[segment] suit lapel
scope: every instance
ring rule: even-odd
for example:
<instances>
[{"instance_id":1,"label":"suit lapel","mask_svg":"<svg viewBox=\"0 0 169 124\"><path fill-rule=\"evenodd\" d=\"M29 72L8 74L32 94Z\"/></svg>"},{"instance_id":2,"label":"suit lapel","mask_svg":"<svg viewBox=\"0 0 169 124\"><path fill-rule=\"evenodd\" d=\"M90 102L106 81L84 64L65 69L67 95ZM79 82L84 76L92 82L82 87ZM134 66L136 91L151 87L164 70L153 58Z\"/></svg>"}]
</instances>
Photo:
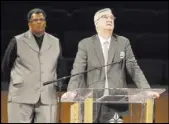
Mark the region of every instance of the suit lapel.
<instances>
[{"instance_id":1,"label":"suit lapel","mask_svg":"<svg viewBox=\"0 0 169 124\"><path fill-rule=\"evenodd\" d=\"M102 67L103 64L104 66L104 58L101 45L100 41L97 35L96 34L93 38L94 49L97 57Z\"/></svg>"},{"instance_id":2,"label":"suit lapel","mask_svg":"<svg viewBox=\"0 0 169 124\"><path fill-rule=\"evenodd\" d=\"M39 52L39 48L36 42L34 37L30 31L27 31L25 35L25 37L24 42L31 47L34 51Z\"/></svg>"},{"instance_id":3,"label":"suit lapel","mask_svg":"<svg viewBox=\"0 0 169 124\"><path fill-rule=\"evenodd\" d=\"M113 36L112 36L110 45L108 53L108 63L106 64L111 64L113 60L116 50L117 46L117 42L115 37ZM108 65L107 70L109 70L110 66L109 67Z\"/></svg>"},{"instance_id":4,"label":"suit lapel","mask_svg":"<svg viewBox=\"0 0 169 124\"><path fill-rule=\"evenodd\" d=\"M48 36L46 32L44 35L43 41L40 51L40 53L46 52L45 51L50 48L51 45L49 39L48 41Z\"/></svg>"},{"instance_id":5,"label":"suit lapel","mask_svg":"<svg viewBox=\"0 0 169 124\"><path fill-rule=\"evenodd\" d=\"M31 47L34 51L42 53L46 50L51 46L50 42L48 41L48 37L46 33L45 32L43 40L41 48L39 51L39 46L38 46L34 37L30 31L28 31L27 33L26 31L24 42L25 40L25 43Z\"/></svg>"}]
</instances>

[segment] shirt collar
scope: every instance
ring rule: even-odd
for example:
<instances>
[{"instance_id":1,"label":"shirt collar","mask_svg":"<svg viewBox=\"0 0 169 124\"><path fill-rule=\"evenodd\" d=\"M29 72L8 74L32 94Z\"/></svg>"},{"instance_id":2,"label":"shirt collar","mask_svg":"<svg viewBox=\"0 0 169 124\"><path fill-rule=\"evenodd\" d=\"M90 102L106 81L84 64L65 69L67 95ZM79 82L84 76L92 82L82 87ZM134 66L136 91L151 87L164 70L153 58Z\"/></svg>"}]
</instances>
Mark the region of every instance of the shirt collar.
<instances>
[{"instance_id":1,"label":"shirt collar","mask_svg":"<svg viewBox=\"0 0 169 124\"><path fill-rule=\"evenodd\" d=\"M106 40L102 38L102 37L98 35L99 39L102 45L103 44L104 44L105 41L107 41L110 45L111 37L110 37Z\"/></svg>"}]
</instances>

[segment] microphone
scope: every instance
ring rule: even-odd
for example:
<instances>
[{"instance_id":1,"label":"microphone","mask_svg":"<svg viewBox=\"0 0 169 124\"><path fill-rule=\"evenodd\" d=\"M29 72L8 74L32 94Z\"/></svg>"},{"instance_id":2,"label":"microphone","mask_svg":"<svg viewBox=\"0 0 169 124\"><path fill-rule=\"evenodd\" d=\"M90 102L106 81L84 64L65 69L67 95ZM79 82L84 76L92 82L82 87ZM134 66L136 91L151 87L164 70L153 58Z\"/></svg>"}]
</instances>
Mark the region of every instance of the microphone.
<instances>
[{"instance_id":1,"label":"microphone","mask_svg":"<svg viewBox=\"0 0 169 124\"><path fill-rule=\"evenodd\" d=\"M68 78L78 75L90 72L95 70L99 70L104 67L112 65L117 63L119 62L114 62L116 63L112 63L98 67L96 67L92 69L82 72L76 74L65 76L56 80L44 82L43 85L44 86L52 83L57 82L68 79Z\"/></svg>"}]
</instances>

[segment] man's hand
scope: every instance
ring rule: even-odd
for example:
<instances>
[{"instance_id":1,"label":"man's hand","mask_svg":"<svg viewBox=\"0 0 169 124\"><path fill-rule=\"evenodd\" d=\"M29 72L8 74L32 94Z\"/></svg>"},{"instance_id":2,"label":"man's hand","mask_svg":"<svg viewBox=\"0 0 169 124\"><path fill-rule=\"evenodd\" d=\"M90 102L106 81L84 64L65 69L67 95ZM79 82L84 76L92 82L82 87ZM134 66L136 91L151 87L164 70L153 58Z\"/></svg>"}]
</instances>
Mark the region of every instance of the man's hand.
<instances>
[{"instance_id":1,"label":"man's hand","mask_svg":"<svg viewBox=\"0 0 169 124\"><path fill-rule=\"evenodd\" d=\"M151 91L147 93L149 94L147 95L150 95L154 98L159 98L160 96L161 95L157 92Z\"/></svg>"},{"instance_id":2,"label":"man's hand","mask_svg":"<svg viewBox=\"0 0 169 124\"><path fill-rule=\"evenodd\" d=\"M70 91L68 92L67 92L62 95L62 99L74 99L77 95L77 93Z\"/></svg>"}]
</instances>

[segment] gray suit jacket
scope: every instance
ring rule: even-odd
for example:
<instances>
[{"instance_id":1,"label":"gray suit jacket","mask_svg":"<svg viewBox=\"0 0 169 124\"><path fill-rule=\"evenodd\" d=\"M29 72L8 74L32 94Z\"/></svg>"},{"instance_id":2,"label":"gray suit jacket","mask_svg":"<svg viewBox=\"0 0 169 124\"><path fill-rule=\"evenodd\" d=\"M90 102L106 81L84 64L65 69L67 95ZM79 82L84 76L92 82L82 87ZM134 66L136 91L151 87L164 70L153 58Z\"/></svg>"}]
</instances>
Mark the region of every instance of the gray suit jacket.
<instances>
[{"instance_id":1,"label":"gray suit jacket","mask_svg":"<svg viewBox=\"0 0 169 124\"><path fill-rule=\"evenodd\" d=\"M138 88L150 88L150 87L143 73L138 65L132 50L131 47L130 43L128 39L122 36L114 35L112 35L111 42L109 49L108 56L108 64L113 63L112 65L107 67L107 71L109 88L125 88L127 87L125 69L126 69L136 84ZM93 68L105 65L104 60L103 52L102 51L101 44L99 40L98 35L95 35L84 39L79 42L78 47L78 51L74 62L72 71L71 73L72 75L87 70L93 69ZM79 88L104 88L105 86L105 72L104 68L103 68L99 70L95 70L83 75L78 75L71 78L68 85L68 91L73 90ZM120 58L120 55L123 51L124 55L123 59Z\"/></svg>"},{"instance_id":2,"label":"gray suit jacket","mask_svg":"<svg viewBox=\"0 0 169 124\"><path fill-rule=\"evenodd\" d=\"M28 103L32 104L37 102L41 96L41 102L44 104L56 104L56 89L54 84L50 84L43 87L43 83L47 81L56 80L57 78L57 74L56 72L59 54L60 54L60 50L59 39L45 32L41 49L40 50L31 32L29 31L28 31L24 33L16 36L15 36L17 44L17 57L14 63L13 67L11 71L11 76L10 84L9 88L8 101L11 101L21 103Z\"/></svg>"}]
</instances>

